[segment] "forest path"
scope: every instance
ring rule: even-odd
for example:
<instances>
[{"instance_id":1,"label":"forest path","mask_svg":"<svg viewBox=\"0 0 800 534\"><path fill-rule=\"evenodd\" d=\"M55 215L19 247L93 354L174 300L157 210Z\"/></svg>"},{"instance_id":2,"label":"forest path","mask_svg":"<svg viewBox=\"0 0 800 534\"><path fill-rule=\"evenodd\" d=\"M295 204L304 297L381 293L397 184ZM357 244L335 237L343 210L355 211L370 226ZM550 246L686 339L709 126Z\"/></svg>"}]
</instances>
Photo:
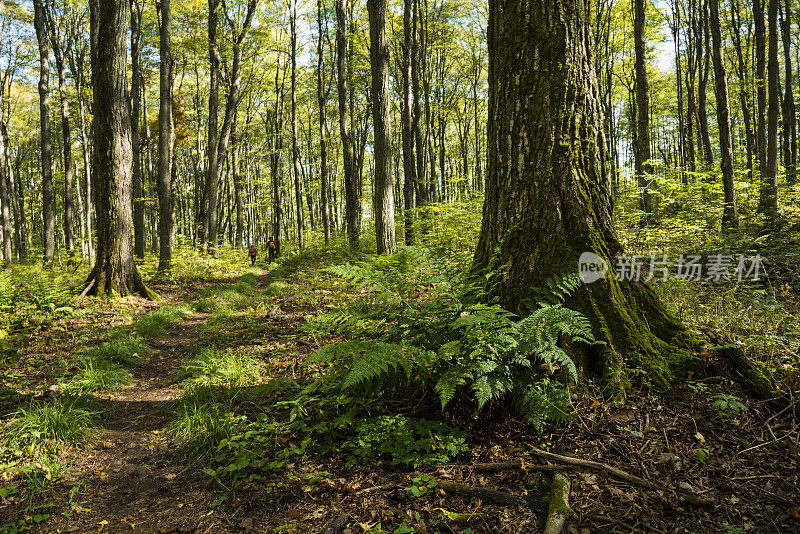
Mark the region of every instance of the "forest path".
<instances>
[{"instance_id":1,"label":"forest path","mask_svg":"<svg viewBox=\"0 0 800 534\"><path fill-rule=\"evenodd\" d=\"M195 502L204 500L202 467L185 465L176 454L176 445L169 436L168 425L174 417L175 403L180 394L178 371L193 344L197 328L205 322L208 314L196 313L182 321L169 325L161 335L148 340L153 350L140 365L130 369L135 380L124 389L99 395L93 406L102 413L97 422L102 431L102 439L91 449L77 452L80 457L73 459L73 466L80 470L74 481L80 488L71 505L73 517L60 517L46 530L60 532L82 532L90 530L109 532L192 532L198 530L200 513L191 512ZM202 512L208 512L208 505L202 505Z\"/></svg>"}]
</instances>

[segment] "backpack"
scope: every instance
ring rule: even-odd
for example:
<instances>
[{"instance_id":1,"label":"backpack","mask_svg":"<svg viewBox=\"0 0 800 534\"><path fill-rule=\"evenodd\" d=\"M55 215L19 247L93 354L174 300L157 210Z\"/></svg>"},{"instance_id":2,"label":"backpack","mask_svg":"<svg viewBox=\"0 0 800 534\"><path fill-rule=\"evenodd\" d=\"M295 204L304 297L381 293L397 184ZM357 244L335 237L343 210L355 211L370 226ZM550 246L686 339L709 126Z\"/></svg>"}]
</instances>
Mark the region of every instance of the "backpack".
<instances>
[{"instance_id":1,"label":"backpack","mask_svg":"<svg viewBox=\"0 0 800 534\"><path fill-rule=\"evenodd\" d=\"M273 249L273 251L276 247L276 243L274 241L270 241L268 245L269 247L269 249Z\"/></svg>"},{"instance_id":2,"label":"backpack","mask_svg":"<svg viewBox=\"0 0 800 534\"><path fill-rule=\"evenodd\" d=\"M249 248L249 255L256 255L257 251L257 248L253 245L252 244Z\"/></svg>"}]
</instances>

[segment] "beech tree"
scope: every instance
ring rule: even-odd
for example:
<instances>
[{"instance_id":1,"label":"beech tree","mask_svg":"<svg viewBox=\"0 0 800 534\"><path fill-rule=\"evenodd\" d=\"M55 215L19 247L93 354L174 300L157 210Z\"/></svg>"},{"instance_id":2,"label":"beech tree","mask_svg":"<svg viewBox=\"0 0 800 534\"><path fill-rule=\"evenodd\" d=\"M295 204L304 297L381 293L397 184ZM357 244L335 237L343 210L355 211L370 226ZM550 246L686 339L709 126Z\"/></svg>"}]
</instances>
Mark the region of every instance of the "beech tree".
<instances>
[{"instance_id":1,"label":"beech tree","mask_svg":"<svg viewBox=\"0 0 800 534\"><path fill-rule=\"evenodd\" d=\"M501 305L522 315L532 287L541 286L548 277L575 272L580 254L591 250L611 265L622 249L612 223L610 175L594 68L590 52L588 0L491 0L488 33L489 66L488 165L481 231L472 267L489 275L489 293L498 297ZM674 369L690 362L693 356L679 347L693 343L686 329L665 310L653 292L643 283L624 283L609 275L600 281L582 286L569 304L590 318L598 339L605 342L582 362L583 367L596 362L613 394L622 395L626 365L635 365L646 369L654 383L664 385L672 378Z\"/></svg>"},{"instance_id":2,"label":"beech tree","mask_svg":"<svg viewBox=\"0 0 800 534\"><path fill-rule=\"evenodd\" d=\"M124 296L134 293L146 298L156 298L155 294L145 286L135 264L132 246L132 156L130 115L127 91L127 48L126 43L128 6L126 0L90 0L91 59L93 96L93 135L92 174L95 184L96 226L97 240L95 264L87 280L82 294Z\"/></svg>"},{"instance_id":3,"label":"beech tree","mask_svg":"<svg viewBox=\"0 0 800 534\"><path fill-rule=\"evenodd\" d=\"M50 65L49 61L50 47L50 37L47 28L45 9L42 0L34 0L34 24L38 41L40 74L39 81L40 135L40 144L41 156L43 236L42 241L44 249L44 263L52 263L55 257L55 201L53 189L52 155L50 121L50 98L49 79Z\"/></svg>"}]
</instances>

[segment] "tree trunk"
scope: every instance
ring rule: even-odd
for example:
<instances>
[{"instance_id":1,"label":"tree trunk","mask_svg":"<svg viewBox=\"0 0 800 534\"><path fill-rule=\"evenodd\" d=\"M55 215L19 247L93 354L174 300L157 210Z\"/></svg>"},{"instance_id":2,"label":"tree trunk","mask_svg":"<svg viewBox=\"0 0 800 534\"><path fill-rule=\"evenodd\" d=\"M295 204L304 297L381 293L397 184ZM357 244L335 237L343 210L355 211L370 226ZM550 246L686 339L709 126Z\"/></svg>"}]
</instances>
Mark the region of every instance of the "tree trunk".
<instances>
[{"instance_id":1,"label":"tree trunk","mask_svg":"<svg viewBox=\"0 0 800 534\"><path fill-rule=\"evenodd\" d=\"M768 48L768 83L769 101L767 121L767 160L760 193L760 208L767 218L767 222L774 222L778 215L777 192L778 148L778 122L780 111L780 91L778 49L778 16L779 0L768 0L769 43Z\"/></svg>"},{"instance_id":2,"label":"tree trunk","mask_svg":"<svg viewBox=\"0 0 800 534\"><path fill-rule=\"evenodd\" d=\"M217 39L217 31L220 0L208 0L209 17L208 24L209 58L210 62L209 77L208 131L207 154L207 173L202 204L202 214L199 241L202 248L207 249L215 247L217 216L217 194L218 184L217 180L218 156L218 119L219 97L219 78L220 60ZM210 235L213 225L215 234L213 240Z\"/></svg>"},{"instance_id":3,"label":"tree trunk","mask_svg":"<svg viewBox=\"0 0 800 534\"><path fill-rule=\"evenodd\" d=\"M145 250L145 210L141 158L140 130L141 108L141 97L142 87L140 61L142 8L136 0L130 0L131 31L131 62L132 66L131 95L132 112L131 116L132 128L133 172L133 213L134 251L137 258L144 258Z\"/></svg>"},{"instance_id":4,"label":"tree trunk","mask_svg":"<svg viewBox=\"0 0 800 534\"><path fill-rule=\"evenodd\" d=\"M39 76L40 140L41 157L43 234L42 239L44 251L44 262L51 265L55 256L55 201L53 189L53 180L51 148L49 74L50 70L49 57L50 50L49 43L49 37L46 26L46 16L42 0L34 0L34 25L36 30L39 52L40 78Z\"/></svg>"},{"instance_id":5,"label":"tree trunk","mask_svg":"<svg viewBox=\"0 0 800 534\"><path fill-rule=\"evenodd\" d=\"M5 122L0 121L0 230L2 233L2 250L5 268L9 268L12 261L12 230L10 209L11 203L11 196L9 188L10 181L8 179L9 163L7 160L7 151L5 145L7 139Z\"/></svg>"},{"instance_id":6,"label":"tree trunk","mask_svg":"<svg viewBox=\"0 0 800 534\"><path fill-rule=\"evenodd\" d=\"M97 223L96 263L87 280L83 294L118 296L137 294L146 298L158 298L144 284L135 265L131 244L132 222L131 194L132 190L132 155L130 113L127 96L127 49L126 45L127 15L127 2L123 0L90 0L93 104L93 145L92 172L96 185L94 189Z\"/></svg>"},{"instance_id":7,"label":"tree trunk","mask_svg":"<svg viewBox=\"0 0 800 534\"><path fill-rule=\"evenodd\" d=\"M157 186L159 205L158 233L159 237L159 271L164 272L171 268L174 227L173 187L174 145L173 102L173 60L171 52L171 21L170 0L159 0L159 53L160 57L159 78L159 120L158 157L158 171Z\"/></svg>"},{"instance_id":8,"label":"tree trunk","mask_svg":"<svg viewBox=\"0 0 800 534\"><path fill-rule=\"evenodd\" d=\"M740 86L739 97L744 123L746 139L748 180L752 180L753 174L754 158L754 134L752 125L751 110L748 94L748 86L747 82L749 76L745 54L742 48L740 27L741 25L741 20L739 0L734 0L731 5L731 14L734 44L737 55L738 75Z\"/></svg>"},{"instance_id":9,"label":"tree trunk","mask_svg":"<svg viewBox=\"0 0 800 534\"><path fill-rule=\"evenodd\" d=\"M347 39L346 34L347 28L344 0L336 0L337 33L336 38L337 73L337 84L340 134L342 142L345 196L345 220L350 248L354 250L358 249L359 235L358 215L359 215L357 178L355 174L355 160L353 135L348 121L351 113L348 104L347 61Z\"/></svg>"},{"instance_id":10,"label":"tree trunk","mask_svg":"<svg viewBox=\"0 0 800 534\"><path fill-rule=\"evenodd\" d=\"M753 11L755 31L755 45L756 71L755 82L757 90L757 126L756 141L758 153L760 178L763 184L767 171L767 148L766 119L767 115L766 88L766 47L765 43L766 33L764 14L764 0L753 0ZM764 212L765 208L762 197L759 203L759 211Z\"/></svg>"},{"instance_id":11,"label":"tree trunk","mask_svg":"<svg viewBox=\"0 0 800 534\"><path fill-rule=\"evenodd\" d=\"M719 12L719 0L708 0L710 12L710 29L713 41L713 48L712 52L714 69L716 108L721 157L721 165L724 195L724 204L722 222L723 230L738 227L738 214L736 204L734 181L733 150L732 146L730 112L728 93L727 74L724 61Z\"/></svg>"},{"instance_id":12,"label":"tree trunk","mask_svg":"<svg viewBox=\"0 0 800 534\"><path fill-rule=\"evenodd\" d=\"M296 9L296 0L291 0L290 24L291 54L291 118L292 140L292 160L293 176L295 197L296 223L298 246L300 249L304 249L304 230L303 207L303 199L299 159L299 148L297 138L296 68L297 40L296 20L297 16Z\"/></svg>"},{"instance_id":13,"label":"tree trunk","mask_svg":"<svg viewBox=\"0 0 800 534\"><path fill-rule=\"evenodd\" d=\"M320 208L323 226L325 244L328 245L330 240L330 230L328 184L327 151L327 137L329 136L327 124L326 109L327 94L324 87L323 76L323 67L324 39L328 27L323 33L323 9L322 0L317 0L318 45L317 50L318 55L317 74L317 92L319 115L320 153L320 172L321 204Z\"/></svg>"},{"instance_id":14,"label":"tree trunk","mask_svg":"<svg viewBox=\"0 0 800 534\"><path fill-rule=\"evenodd\" d=\"M526 302L533 289L553 275L575 272L581 254L590 250L612 265L621 248L613 227L608 162L590 50L588 0L490 0L489 9L488 41L489 59L488 166L482 226L474 261L475 270L489 275L487 292L499 298L501 305L517 313L526 313ZM691 359L690 354L672 344L692 341L685 328L666 312L655 295L643 283L620 283L613 275L581 287L567 303L589 316L597 338L607 344L595 348L610 395L619 396L624 392L624 358L627 364L644 368L655 385L666 385L674 371Z\"/></svg>"},{"instance_id":15,"label":"tree trunk","mask_svg":"<svg viewBox=\"0 0 800 534\"><path fill-rule=\"evenodd\" d=\"M784 164L786 171L787 182L793 185L796 181L797 153L796 108L793 92L793 77L791 57L791 2L786 0L784 4L783 23L783 41L785 72L785 95L783 101L783 132Z\"/></svg>"},{"instance_id":16,"label":"tree trunk","mask_svg":"<svg viewBox=\"0 0 800 534\"><path fill-rule=\"evenodd\" d=\"M407 246L413 246L415 241L414 230L414 191L416 180L416 172L414 154L414 142L412 120L411 58L413 45L411 21L412 0L404 0L403 29L402 90L402 141L404 180L403 191L404 213L404 241Z\"/></svg>"},{"instance_id":17,"label":"tree trunk","mask_svg":"<svg viewBox=\"0 0 800 534\"><path fill-rule=\"evenodd\" d=\"M708 22L706 14L706 4L707 0L703 1L698 21L697 37L698 68L700 68L700 77L698 87L698 113L699 125L698 132L702 146L706 168L711 168L714 163L714 158L711 144L707 113L708 108L707 103L707 84L709 76L711 62L710 57L709 35Z\"/></svg>"},{"instance_id":18,"label":"tree trunk","mask_svg":"<svg viewBox=\"0 0 800 534\"><path fill-rule=\"evenodd\" d=\"M375 174L374 179L374 209L377 250L378 254L392 254L396 249L393 186L391 172L391 136L389 90L389 52L385 26L387 5L385 0L368 0L367 4L369 15L370 39L370 59L372 78L371 88L373 120Z\"/></svg>"},{"instance_id":19,"label":"tree trunk","mask_svg":"<svg viewBox=\"0 0 800 534\"><path fill-rule=\"evenodd\" d=\"M649 102L649 86L646 70L646 50L644 41L645 9L646 0L634 0L634 25L636 96L637 134L636 139L635 170L638 185L641 189L640 208L646 214L652 213L654 208L650 190L653 170L650 160L651 156L650 147ZM647 216L643 222L647 221Z\"/></svg>"}]
</instances>

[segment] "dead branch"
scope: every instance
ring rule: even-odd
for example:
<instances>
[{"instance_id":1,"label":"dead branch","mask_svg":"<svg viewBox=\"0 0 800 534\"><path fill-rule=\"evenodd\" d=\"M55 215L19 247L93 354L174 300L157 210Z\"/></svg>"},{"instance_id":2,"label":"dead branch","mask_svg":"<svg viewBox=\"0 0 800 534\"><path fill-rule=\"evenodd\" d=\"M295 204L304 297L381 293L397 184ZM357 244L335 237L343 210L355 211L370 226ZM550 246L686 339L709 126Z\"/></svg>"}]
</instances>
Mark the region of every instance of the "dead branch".
<instances>
[{"instance_id":1,"label":"dead branch","mask_svg":"<svg viewBox=\"0 0 800 534\"><path fill-rule=\"evenodd\" d=\"M698 505L711 505L714 501L711 499L702 498L684 489L670 487L664 484L654 482L644 479L603 463L564 456L533 448L532 451L533 454L551 461L572 465L587 467L605 472L617 478L639 486L658 491L681 494L687 502Z\"/></svg>"},{"instance_id":2,"label":"dead branch","mask_svg":"<svg viewBox=\"0 0 800 534\"><path fill-rule=\"evenodd\" d=\"M553 476L550 495L550 501L548 515L544 529L543 534L561 534L565 527L568 520L575 513L569 507L570 481L568 477L562 473L556 472Z\"/></svg>"}]
</instances>

